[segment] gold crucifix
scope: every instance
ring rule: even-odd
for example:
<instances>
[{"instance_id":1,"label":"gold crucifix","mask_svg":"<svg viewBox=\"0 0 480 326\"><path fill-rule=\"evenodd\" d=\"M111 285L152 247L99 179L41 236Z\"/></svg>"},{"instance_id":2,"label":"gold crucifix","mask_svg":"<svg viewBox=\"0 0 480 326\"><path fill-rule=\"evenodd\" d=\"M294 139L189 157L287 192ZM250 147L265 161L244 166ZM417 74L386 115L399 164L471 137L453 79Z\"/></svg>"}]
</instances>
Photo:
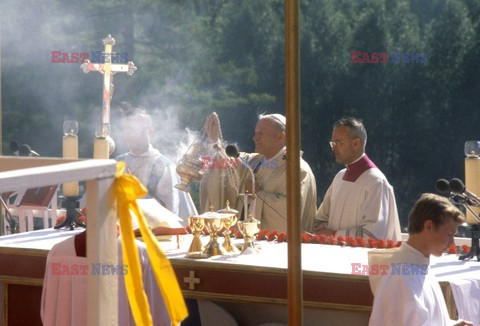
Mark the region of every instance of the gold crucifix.
<instances>
[{"instance_id":1,"label":"gold crucifix","mask_svg":"<svg viewBox=\"0 0 480 326\"><path fill-rule=\"evenodd\" d=\"M103 92L102 115L101 123L104 125L109 125L110 121L110 103L113 93L114 88L113 81L113 75L118 72L122 73L124 72L131 76L137 69L132 61L129 61L128 64L112 64L112 56L115 54L111 51L114 44L115 46L115 39L109 34L103 41L105 48L103 55L104 59L104 63L92 63L88 60L82 63L81 68L86 73L93 71L101 72L104 76Z\"/></svg>"}]
</instances>

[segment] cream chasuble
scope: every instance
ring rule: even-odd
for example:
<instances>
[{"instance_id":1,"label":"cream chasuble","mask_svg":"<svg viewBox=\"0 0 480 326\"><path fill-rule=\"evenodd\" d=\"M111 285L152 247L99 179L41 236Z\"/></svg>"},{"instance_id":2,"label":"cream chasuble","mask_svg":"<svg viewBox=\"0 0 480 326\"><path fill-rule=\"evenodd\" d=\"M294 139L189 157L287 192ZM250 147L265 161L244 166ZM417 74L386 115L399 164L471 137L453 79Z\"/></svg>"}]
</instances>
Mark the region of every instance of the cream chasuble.
<instances>
[{"instance_id":1,"label":"cream chasuble","mask_svg":"<svg viewBox=\"0 0 480 326\"><path fill-rule=\"evenodd\" d=\"M252 154L241 153L241 158L250 163L255 174L255 182L259 185L261 190L257 192L257 198L255 206L255 218L261 222L260 228L272 231L286 232L287 226L287 217L286 210L287 200L285 147L273 158L267 160L264 156L256 153ZM211 204L217 210L225 207L227 199L230 203L230 206L242 213L244 207L242 198L236 195L244 192L245 179L250 178L249 170L238 162L227 168L223 164L212 165L206 170L200 186L200 196L201 212L208 211ZM308 164L301 158L300 166L301 196L301 229L307 231L312 229L316 208L316 187L315 178ZM213 160L221 160L220 156L216 156Z\"/></svg>"}]
</instances>

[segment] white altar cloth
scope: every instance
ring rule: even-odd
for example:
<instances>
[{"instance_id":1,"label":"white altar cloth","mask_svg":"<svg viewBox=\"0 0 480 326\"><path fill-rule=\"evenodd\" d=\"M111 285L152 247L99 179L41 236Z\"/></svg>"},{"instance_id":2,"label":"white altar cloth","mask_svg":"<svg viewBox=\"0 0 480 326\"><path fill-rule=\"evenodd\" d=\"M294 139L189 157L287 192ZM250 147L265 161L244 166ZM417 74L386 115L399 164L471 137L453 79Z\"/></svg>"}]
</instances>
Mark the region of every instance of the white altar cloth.
<instances>
[{"instance_id":1,"label":"white altar cloth","mask_svg":"<svg viewBox=\"0 0 480 326\"><path fill-rule=\"evenodd\" d=\"M457 309L459 318L473 322L475 326L480 326L480 263L475 259L464 261L458 260L458 255L448 255L432 259L436 263L432 266L432 270L435 274L439 282L448 281L450 284Z\"/></svg>"},{"instance_id":2,"label":"white altar cloth","mask_svg":"<svg viewBox=\"0 0 480 326\"><path fill-rule=\"evenodd\" d=\"M77 228L71 231L61 230L51 228L49 229L44 229L35 231L25 232L10 235L0 236L0 248L9 248L24 249L44 251L49 251L56 244L68 238L85 230L84 228Z\"/></svg>"},{"instance_id":3,"label":"white altar cloth","mask_svg":"<svg viewBox=\"0 0 480 326\"><path fill-rule=\"evenodd\" d=\"M434 273L439 282L449 282L451 287L459 318L474 322L474 326L480 326L480 263L476 259L464 260L458 260L459 255L445 254L440 257L431 256L431 264L428 272ZM354 269L353 264L360 266L368 265L368 252L372 249L353 247L343 247L335 245L302 244L302 268L304 273L317 272L346 275L357 271L357 277L368 277L358 274L362 267ZM287 249L287 243L279 243L260 241L255 244L261 250L256 254L233 254L222 256L215 256L201 260L227 264L238 264L256 267L265 267L287 269L288 264ZM165 248L168 256L172 258L190 260L184 257L191 240L191 236L184 238L180 249ZM241 244L244 240L236 239L234 243ZM209 240L205 236L202 240Z\"/></svg>"}]
</instances>

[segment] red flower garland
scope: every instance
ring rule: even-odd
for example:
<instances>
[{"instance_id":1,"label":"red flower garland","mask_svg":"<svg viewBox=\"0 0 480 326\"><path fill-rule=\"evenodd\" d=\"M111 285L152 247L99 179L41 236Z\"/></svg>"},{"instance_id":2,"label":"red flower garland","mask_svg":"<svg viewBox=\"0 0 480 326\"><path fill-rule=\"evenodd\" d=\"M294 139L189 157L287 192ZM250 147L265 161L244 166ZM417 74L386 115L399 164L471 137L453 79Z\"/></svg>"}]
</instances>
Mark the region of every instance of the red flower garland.
<instances>
[{"instance_id":1,"label":"red flower garland","mask_svg":"<svg viewBox=\"0 0 480 326\"><path fill-rule=\"evenodd\" d=\"M283 233L278 234L277 242L281 243L282 242L287 242L287 237L286 233L282 232Z\"/></svg>"},{"instance_id":2,"label":"red flower garland","mask_svg":"<svg viewBox=\"0 0 480 326\"><path fill-rule=\"evenodd\" d=\"M270 241L273 241L278 239L278 232L275 230L274 230L268 235L268 239L266 240Z\"/></svg>"},{"instance_id":3,"label":"red flower garland","mask_svg":"<svg viewBox=\"0 0 480 326\"><path fill-rule=\"evenodd\" d=\"M346 244L349 246L354 247L357 245L356 240L351 236L347 236L346 240Z\"/></svg>"},{"instance_id":4,"label":"red flower garland","mask_svg":"<svg viewBox=\"0 0 480 326\"><path fill-rule=\"evenodd\" d=\"M345 237L340 234L337 238L332 234L328 236L324 234L314 234L306 232L301 232L301 243L324 244L365 248L380 249L400 247L402 243L402 240L397 241L396 243L392 240L377 239L369 238L367 240L361 237L354 238L350 236ZM278 231L274 230L270 232L266 229L261 229L257 235L256 240L261 241L263 240L271 242L276 240L278 243L287 242L287 236L285 232L278 233ZM234 237L238 239L243 238L243 234L235 227L230 228L232 238ZM458 249L454 244L448 248L448 254L458 254ZM467 245L462 245L460 248L463 253L468 253L471 248ZM208 231L204 227L203 234L208 235ZM186 227L187 231L191 233L190 227Z\"/></svg>"},{"instance_id":5,"label":"red flower garland","mask_svg":"<svg viewBox=\"0 0 480 326\"><path fill-rule=\"evenodd\" d=\"M368 238L368 247L371 248L376 248L377 246L377 240L376 240L372 238Z\"/></svg>"},{"instance_id":6,"label":"red flower garland","mask_svg":"<svg viewBox=\"0 0 480 326\"><path fill-rule=\"evenodd\" d=\"M362 247L366 247L367 245L367 243L365 239L361 237L358 237L356 238L357 246Z\"/></svg>"},{"instance_id":7,"label":"red flower garland","mask_svg":"<svg viewBox=\"0 0 480 326\"><path fill-rule=\"evenodd\" d=\"M452 244L448 249L448 254L458 254L458 251L456 246L454 245L456 244Z\"/></svg>"},{"instance_id":8,"label":"red flower garland","mask_svg":"<svg viewBox=\"0 0 480 326\"><path fill-rule=\"evenodd\" d=\"M301 235L301 242L304 243L309 243L311 242L311 238L310 237L307 233L303 232Z\"/></svg>"},{"instance_id":9,"label":"red flower garland","mask_svg":"<svg viewBox=\"0 0 480 326\"><path fill-rule=\"evenodd\" d=\"M387 248L387 246L384 239L378 239L377 242L377 248L381 248L382 249Z\"/></svg>"},{"instance_id":10,"label":"red flower garland","mask_svg":"<svg viewBox=\"0 0 480 326\"><path fill-rule=\"evenodd\" d=\"M264 240L268 240L268 230L264 229L263 229L258 232L256 240L257 239L259 241Z\"/></svg>"},{"instance_id":11,"label":"red flower garland","mask_svg":"<svg viewBox=\"0 0 480 326\"><path fill-rule=\"evenodd\" d=\"M327 244L327 236L324 234L320 234L319 237L319 244Z\"/></svg>"},{"instance_id":12,"label":"red flower garland","mask_svg":"<svg viewBox=\"0 0 480 326\"><path fill-rule=\"evenodd\" d=\"M469 253L470 251L470 247L467 245L465 244L461 246L461 251L462 249L463 253Z\"/></svg>"},{"instance_id":13,"label":"red flower garland","mask_svg":"<svg viewBox=\"0 0 480 326\"><path fill-rule=\"evenodd\" d=\"M396 243L392 240L387 240L387 248L394 248L396 247Z\"/></svg>"},{"instance_id":14,"label":"red flower garland","mask_svg":"<svg viewBox=\"0 0 480 326\"><path fill-rule=\"evenodd\" d=\"M327 244L336 245L338 242L334 235L332 234L328 236L327 239Z\"/></svg>"}]
</instances>

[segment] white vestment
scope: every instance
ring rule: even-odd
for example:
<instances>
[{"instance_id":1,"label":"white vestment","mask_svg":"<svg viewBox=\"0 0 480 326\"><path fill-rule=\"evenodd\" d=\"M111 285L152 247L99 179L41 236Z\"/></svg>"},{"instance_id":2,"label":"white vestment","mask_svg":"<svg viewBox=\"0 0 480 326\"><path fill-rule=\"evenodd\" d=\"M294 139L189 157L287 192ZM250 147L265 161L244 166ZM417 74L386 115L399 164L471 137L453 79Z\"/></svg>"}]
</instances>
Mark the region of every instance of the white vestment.
<instances>
[{"instance_id":1,"label":"white vestment","mask_svg":"<svg viewBox=\"0 0 480 326\"><path fill-rule=\"evenodd\" d=\"M75 326L85 326L87 317L87 274L92 272L92 266L87 266L87 258L76 256L74 240L75 235L54 246L48 254L41 301L41 318L44 326L66 325ZM136 241L138 249L145 292L147 296L154 325L164 326L172 325L160 291L157 285L149 260L144 242ZM118 324L124 326L136 326L130 310L125 287L123 275L118 275ZM118 240L119 265L122 265L121 244ZM57 268L54 266L62 266Z\"/></svg>"},{"instance_id":2,"label":"white vestment","mask_svg":"<svg viewBox=\"0 0 480 326\"><path fill-rule=\"evenodd\" d=\"M369 323L370 326L399 325L432 326L452 325L454 322L450 320L445 301L439 284L434 275L429 271L426 273L412 273L413 268L400 269L400 273L392 271L391 263L421 266L429 265L429 258L425 256L405 242L403 242L400 248L394 252L389 260L390 269L386 275L381 276L376 286L371 286L374 291L374 301L371 315Z\"/></svg>"},{"instance_id":3,"label":"white vestment","mask_svg":"<svg viewBox=\"0 0 480 326\"><path fill-rule=\"evenodd\" d=\"M176 166L172 161L162 154L150 144L148 151L141 155L136 155L130 152L120 155L115 159L126 162L126 172L135 175L140 181L149 191L149 196L155 198L165 207L178 216L183 220L183 227L188 225L187 219L191 216L197 215L197 211L189 193L180 190L174 187L181 181L176 171Z\"/></svg>"},{"instance_id":4,"label":"white vestment","mask_svg":"<svg viewBox=\"0 0 480 326\"><path fill-rule=\"evenodd\" d=\"M255 153L251 154L241 153L241 157L252 166L255 176L255 182L259 184L261 190L256 193L254 217L261 222L260 228L271 231L286 232L287 228L287 202L285 147L274 157L268 160L262 155ZM217 210L225 207L227 199L232 207L242 213L244 207L244 198L237 194L244 193L245 181L250 178L250 171L238 162L226 169L227 165L209 163L203 163L210 168L204 169L205 174L200 185L200 203L202 212L208 211L211 205ZM311 231L316 209L316 187L315 178L307 162L301 159L300 163L301 211L300 215L301 229L305 231ZM219 154L211 160L217 160L221 162Z\"/></svg>"},{"instance_id":5,"label":"white vestment","mask_svg":"<svg viewBox=\"0 0 480 326\"><path fill-rule=\"evenodd\" d=\"M382 172L375 166L364 171L354 182L343 179L347 169L343 169L338 172L326 193L323 201L316 214L316 220L327 224L327 228L337 230L336 235L350 236L355 237L373 238L397 241L401 240L401 232L395 198L393 189Z\"/></svg>"}]
</instances>

